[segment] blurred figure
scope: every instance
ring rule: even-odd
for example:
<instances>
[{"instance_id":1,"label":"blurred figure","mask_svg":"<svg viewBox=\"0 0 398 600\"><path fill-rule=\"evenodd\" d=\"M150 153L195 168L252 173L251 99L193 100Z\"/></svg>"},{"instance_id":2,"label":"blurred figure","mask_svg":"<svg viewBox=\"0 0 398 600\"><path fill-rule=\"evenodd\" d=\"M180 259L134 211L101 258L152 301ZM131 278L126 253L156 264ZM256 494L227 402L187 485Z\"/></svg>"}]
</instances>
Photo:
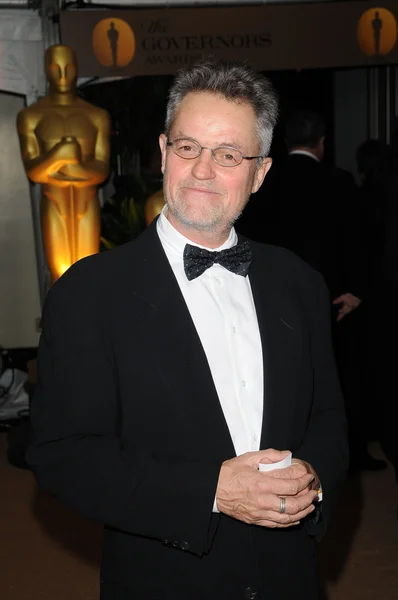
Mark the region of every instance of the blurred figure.
<instances>
[{"instance_id":1,"label":"blurred figure","mask_svg":"<svg viewBox=\"0 0 398 600\"><path fill-rule=\"evenodd\" d=\"M165 201L164 197L163 188L162 188L150 195L146 200L144 206L144 210L146 226L149 226L153 221L162 211L165 205Z\"/></svg>"},{"instance_id":2,"label":"blurred figure","mask_svg":"<svg viewBox=\"0 0 398 600\"><path fill-rule=\"evenodd\" d=\"M269 205L268 214L272 216L272 225L263 223L265 212L254 218L258 232L262 226L269 237L256 236L259 241L270 242L290 249L323 275L330 291L335 311L333 327L335 350L345 399L348 420L352 470L363 469L377 470L386 466L385 462L374 459L368 452L366 430L363 421L363 408L361 331L363 324L361 302L365 291L366 271L358 212L357 190L353 176L348 172L338 168L326 166L322 161L325 149L326 129L324 119L319 115L309 110L298 110L286 120L285 137L288 153L286 160L264 181L262 193L265 202Z\"/></svg>"},{"instance_id":3,"label":"blurred figure","mask_svg":"<svg viewBox=\"0 0 398 600\"><path fill-rule=\"evenodd\" d=\"M362 143L358 148L356 156L357 167L361 182L358 195L360 224L362 232L362 237L366 251L367 269L367 290L368 304L371 305L380 292L380 287L384 282L383 267L383 261L385 252L386 236L386 179L388 171L389 157L389 147L381 140L369 139Z\"/></svg>"},{"instance_id":4,"label":"blurred figure","mask_svg":"<svg viewBox=\"0 0 398 600\"><path fill-rule=\"evenodd\" d=\"M278 206L274 237L276 243L290 249L322 274L328 285L337 310L338 322L360 305L364 284L364 267L358 245L359 233L355 219L355 201L356 191L354 179L350 173L341 169L325 166L322 161L324 155L326 132L324 120L320 115L308 110L300 110L292 114L285 124L285 139L288 150L288 158L274 173L274 177L265 182L266 192L270 198L270 203Z\"/></svg>"},{"instance_id":5,"label":"blurred figure","mask_svg":"<svg viewBox=\"0 0 398 600\"><path fill-rule=\"evenodd\" d=\"M365 300L363 308L363 326L359 334L361 338L360 348L363 352L363 363L362 372L364 393L362 398L363 404L364 423L370 439L385 439L382 433L385 409L381 396L385 396L384 386L387 380L384 374L386 364L385 327L381 327L380 299L383 298L383 314L388 295L383 270L386 240L386 179L389 162L389 148L383 141L369 138L358 147L356 155L357 168L361 181L358 191L358 217L362 233L362 239L365 252L367 271Z\"/></svg>"},{"instance_id":6,"label":"blurred figure","mask_svg":"<svg viewBox=\"0 0 398 600\"><path fill-rule=\"evenodd\" d=\"M375 374L379 384L376 390L377 400L382 409L381 430L381 441L384 452L395 468L395 474L398 482L398 445L397 434L398 412L398 388L396 374L398 362L398 351L397 347L398 335L398 118L395 124L388 160L388 169L384 168L384 172L378 186L378 205L382 196L383 207L380 228L382 233L380 242L382 248L380 281L374 287L374 297L372 317L374 326L372 332L373 350L371 358L376 363Z\"/></svg>"},{"instance_id":7,"label":"blurred figure","mask_svg":"<svg viewBox=\"0 0 398 600\"><path fill-rule=\"evenodd\" d=\"M383 262L383 271L386 281L396 286L398 279L398 208L397 204L398 184L398 116L395 120L394 131L393 131L389 155L388 168L384 183L386 207L385 208L385 242Z\"/></svg>"},{"instance_id":8,"label":"blurred figure","mask_svg":"<svg viewBox=\"0 0 398 600\"><path fill-rule=\"evenodd\" d=\"M376 470L386 466L386 462L377 460L368 453L365 420L366 412L364 408L362 331L364 324L361 303L365 291L366 271L358 212L356 188L353 176L348 172L338 168L325 166L322 162L325 149L326 129L324 120L320 115L308 110L294 112L286 122L285 138L289 153L285 169L281 173L279 200L281 215L280 228L281 244L291 249L323 274L329 287L336 311L333 329L336 357L345 400L349 427L350 461L351 470L365 469Z\"/></svg>"}]
</instances>

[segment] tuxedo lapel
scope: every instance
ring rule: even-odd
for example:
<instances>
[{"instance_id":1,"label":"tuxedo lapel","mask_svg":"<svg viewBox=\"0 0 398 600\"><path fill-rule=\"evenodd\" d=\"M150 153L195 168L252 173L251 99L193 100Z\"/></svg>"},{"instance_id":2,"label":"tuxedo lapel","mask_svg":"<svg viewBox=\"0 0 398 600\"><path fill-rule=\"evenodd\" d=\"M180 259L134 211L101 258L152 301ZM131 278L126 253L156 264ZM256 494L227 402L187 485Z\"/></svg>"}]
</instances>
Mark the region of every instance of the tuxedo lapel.
<instances>
[{"instance_id":1,"label":"tuxedo lapel","mask_svg":"<svg viewBox=\"0 0 398 600\"><path fill-rule=\"evenodd\" d=\"M262 345L264 370L264 395L263 416L260 449L272 447L279 449L286 449L290 443L292 430L294 426L294 414L296 398L297 378L299 374L301 355L301 330L302 326L292 304L289 300L285 282L281 280L274 259L267 264L267 253L256 244L252 244L253 254L253 259L250 271L250 280L258 321Z\"/></svg>"},{"instance_id":2,"label":"tuxedo lapel","mask_svg":"<svg viewBox=\"0 0 398 600\"><path fill-rule=\"evenodd\" d=\"M140 255L141 259L134 267L134 300L136 305L138 297L142 304L140 312L142 318L140 324L142 342L160 370L164 384L168 391L171 401L179 404L179 410L186 414L187 419L195 422L196 427L201 433L206 455L216 460L231 458L235 453L232 440L222 410L205 353L185 301L157 234L156 228L154 225L143 234L135 242L134 256Z\"/></svg>"}]
</instances>

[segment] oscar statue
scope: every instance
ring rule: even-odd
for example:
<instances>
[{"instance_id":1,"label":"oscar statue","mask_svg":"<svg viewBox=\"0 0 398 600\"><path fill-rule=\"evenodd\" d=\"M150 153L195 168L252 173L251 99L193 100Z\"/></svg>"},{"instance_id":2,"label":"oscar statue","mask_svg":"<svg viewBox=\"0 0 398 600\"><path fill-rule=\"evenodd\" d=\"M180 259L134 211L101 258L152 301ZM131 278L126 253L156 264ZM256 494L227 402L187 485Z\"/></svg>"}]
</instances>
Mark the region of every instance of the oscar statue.
<instances>
[{"instance_id":1,"label":"oscar statue","mask_svg":"<svg viewBox=\"0 0 398 600\"><path fill-rule=\"evenodd\" d=\"M149 226L152 222L161 212L165 204L163 192L163 189L160 189L147 198L144 204L144 213L146 226Z\"/></svg>"},{"instance_id":2,"label":"oscar statue","mask_svg":"<svg viewBox=\"0 0 398 600\"><path fill-rule=\"evenodd\" d=\"M110 118L107 112L81 99L76 93L77 65L76 56L72 48L62 45L55 45L48 48L45 54L45 68L49 86L48 95L21 111L16 120L23 162L28 177L31 181L42 185L41 214L41 225L45 253L53 284L73 263L84 257L98 252L100 241L100 209L96 188L107 178L109 170L109 153Z\"/></svg>"}]
</instances>

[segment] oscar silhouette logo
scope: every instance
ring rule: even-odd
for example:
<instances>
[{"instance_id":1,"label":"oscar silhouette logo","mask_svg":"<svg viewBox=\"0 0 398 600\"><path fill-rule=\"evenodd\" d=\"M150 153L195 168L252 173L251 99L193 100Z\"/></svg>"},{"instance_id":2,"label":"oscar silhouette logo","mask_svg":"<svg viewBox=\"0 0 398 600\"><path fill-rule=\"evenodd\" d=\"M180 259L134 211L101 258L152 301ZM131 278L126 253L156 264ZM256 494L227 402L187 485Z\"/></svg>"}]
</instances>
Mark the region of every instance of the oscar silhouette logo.
<instances>
[{"instance_id":1,"label":"oscar silhouette logo","mask_svg":"<svg viewBox=\"0 0 398 600\"><path fill-rule=\"evenodd\" d=\"M397 27L397 22L393 14L388 10L384 8L375 7L363 13L358 23L357 35L360 48L366 54L370 56L382 56L391 52L396 44L398 34Z\"/></svg>"},{"instance_id":2,"label":"oscar silhouette logo","mask_svg":"<svg viewBox=\"0 0 398 600\"><path fill-rule=\"evenodd\" d=\"M92 41L93 50L97 60L104 66L113 69L126 67L132 60L134 56L136 47L134 32L128 23L122 19L114 18L107 18L98 22L93 30Z\"/></svg>"}]
</instances>

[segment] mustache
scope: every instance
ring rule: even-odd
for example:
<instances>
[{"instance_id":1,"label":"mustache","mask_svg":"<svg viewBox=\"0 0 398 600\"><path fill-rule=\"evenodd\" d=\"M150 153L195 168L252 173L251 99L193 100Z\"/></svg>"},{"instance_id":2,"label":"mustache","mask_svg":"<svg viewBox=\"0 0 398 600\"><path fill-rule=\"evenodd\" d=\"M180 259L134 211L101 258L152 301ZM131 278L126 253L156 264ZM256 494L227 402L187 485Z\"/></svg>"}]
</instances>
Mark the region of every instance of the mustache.
<instances>
[{"instance_id":1,"label":"mustache","mask_svg":"<svg viewBox=\"0 0 398 600\"><path fill-rule=\"evenodd\" d=\"M179 184L179 188L182 189L186 188L187 189L201 190L212 193L217 194L224 194L223 190L217 189L211 186L204 184L199 185L194 183L186 182Z\"/></svg>"}]
</instances>

